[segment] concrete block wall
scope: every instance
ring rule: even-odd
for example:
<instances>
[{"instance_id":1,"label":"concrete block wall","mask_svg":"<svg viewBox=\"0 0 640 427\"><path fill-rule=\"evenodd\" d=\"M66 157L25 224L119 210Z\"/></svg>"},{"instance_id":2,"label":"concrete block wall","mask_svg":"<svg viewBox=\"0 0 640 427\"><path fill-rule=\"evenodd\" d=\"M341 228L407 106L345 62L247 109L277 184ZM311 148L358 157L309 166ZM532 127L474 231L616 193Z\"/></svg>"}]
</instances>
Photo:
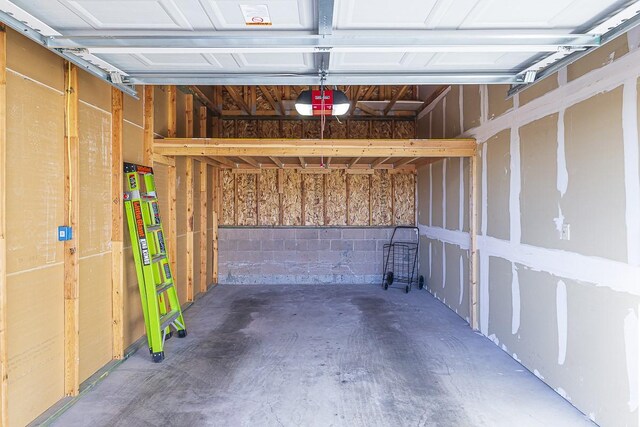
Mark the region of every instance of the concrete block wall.
<instances>
[{"instance_id":1,"label":"concrete block wall","mask_svg":"<svg viewBox=\"0 0 640 427\"><path fill-rule=\"evenodd\" d=\"M225 284L377 284L382 282L382 255L383 245L389 241L394 228L300 228L220 227L219 232L219 282Z\"/></svg>"}]
</instances>

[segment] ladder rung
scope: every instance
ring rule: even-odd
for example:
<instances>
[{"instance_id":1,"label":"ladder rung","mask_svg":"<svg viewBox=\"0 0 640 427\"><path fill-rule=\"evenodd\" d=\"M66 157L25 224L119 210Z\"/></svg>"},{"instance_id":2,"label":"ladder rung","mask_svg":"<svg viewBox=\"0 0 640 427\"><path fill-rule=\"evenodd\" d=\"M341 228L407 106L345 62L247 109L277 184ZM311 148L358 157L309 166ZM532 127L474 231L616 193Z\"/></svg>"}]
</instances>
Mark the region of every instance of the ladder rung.
<instances>
[{"instance_id":1,"label":"ladder rung","mask_svg":"<svg viewBox=\"0 0 640 427\"><path fill-rule=\"evenodd\" d=\"M155 255L152 259L152 263L156 263L166 258L166 254L163 253Z\"/></svg>"},{"instance_id":2,"label":"ladder rung","mask_svg":"<svg viewBox=\"0 0 640 427\"><path fill-rule=\"evenodd\" d=\"M155 224L157 225L150 225L146 227L147 231L157 231L161 229L161 225L159 224Z\"/></svg>"},{"instance_id":3,"label":"ladder rung","mask_svg":"<svg viewBox=\"0 0 640 427\"><path fill-rule=\"evenodd\" d=\"M160 328L161 332L163 330L176 320L180 315L180 311L178 310L174 310L160 317Z\"/></svg>"},{"instance_id":4,"label":"ladder rung","mask_svg":"<svg viewBox=\"0 0 640 427\"><path fill-rule=\"evenodd\" d=\"M165 282L160 284L156 287L156 291L158 295L166 291L173 286L173 282L169 281L170 282Z\"/></svg>"}]
</instances>

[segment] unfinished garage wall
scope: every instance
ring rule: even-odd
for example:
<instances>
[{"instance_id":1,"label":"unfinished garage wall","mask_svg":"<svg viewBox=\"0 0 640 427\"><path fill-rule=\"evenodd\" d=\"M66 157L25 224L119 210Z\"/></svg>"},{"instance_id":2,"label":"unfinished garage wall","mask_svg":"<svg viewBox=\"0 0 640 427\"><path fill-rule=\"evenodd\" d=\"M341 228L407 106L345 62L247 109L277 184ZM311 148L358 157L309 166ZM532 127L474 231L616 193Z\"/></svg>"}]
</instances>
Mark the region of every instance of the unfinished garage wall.
<instances>
[{"instance_id":1,"label":"unfinished garage wall","mask_svg":"<svg viewBox=\"0 0 640 427\"><path fill-rule=\"evenodd\" d=\"M469 136L478 139L479 309L480 331L601 426L638 425L638 311L640 298L640 186L638 146L638 90L640 57L637 32L617 39L509 100L505 99L506 86L469 86L453 88L420 117L421 137ZM418 169L419 218L423 247L421 266L431 292L467 320L469 315L468 288L468 163L451 158Z\"/></svg>"}]
</instances>

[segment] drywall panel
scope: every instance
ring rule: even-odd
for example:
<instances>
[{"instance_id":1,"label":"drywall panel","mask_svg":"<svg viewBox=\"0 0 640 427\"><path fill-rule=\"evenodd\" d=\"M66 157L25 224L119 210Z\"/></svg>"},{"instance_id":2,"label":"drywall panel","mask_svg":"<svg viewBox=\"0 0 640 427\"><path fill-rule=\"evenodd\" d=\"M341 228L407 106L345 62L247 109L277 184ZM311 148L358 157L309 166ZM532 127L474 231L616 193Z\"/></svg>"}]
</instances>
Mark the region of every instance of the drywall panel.
<instances>
[{"instance_id":1,"label":"drywall panel","mask_svg":"<svg viewBox=\"0 0 640 427\"><path fill-rule=\"evenodd\" d=\"M445 217L446 215L446 228L452 230L460 229L460 162L458 158L450 158L445 160L447 164L446 175L447 173L447 178L445 182L446 198Z\"/></svg>"},{"instance_id":2,"label":"drywall panel","mask_svg":"<svg viewBox=\"0 0 640 427\"><path fill-rule=\"evenodd\" d=\"M143 86L137 86L135 88L139 95L139 99L136 99L130 96L123 95L123 116L124 120L132 123L137 125L141 127L143 126L143 102L142 98Z\"/></svg>"},{"instance_id":3,"label":"drywall panel","mask_svg":"<svg viewBox=\"0 0 640 427\"><path fill-rule=\"evenodd\" d=\"M168 112L169 92L167 86L154 86L154 100L153 104L154 112L154 131L157 135L168 136ZM141 97L143 94L144 87L140 85L139 94ZM176 136L187 136L184 134L179 134ZM178 91L176 92L180 93L182 92ZM142 103L143 108L144 103Z\"/></svg>"},{"instance_id":4,"label":"drywall panel","mask_svg":"<svg viewBox=\"0 0 640 427\"><path fill-rule=\"evenodd\" d=\"M128 234L128 230L125 230L125 247L123 251L124 269L124 292L123 296L124 312L124 339L125 347L132 345L137 339L145 333L144 326L144 320L142 311L138 284L135 265L133 261L133 254Z\"/></svg>"},{"instance_id":5,"label":"drywall panel","mask_svg":"<svg viewBox=\"0 0 640 427\"><path fill-rule=\"evenodd\" d=\"M259 225L269 225L273 226L279 224L279 198L280 200L278 189L278 170L274 169L264 169L258 176L259 181L258 185L259 189L259 199L258 203L259 209Z\"/></svg>"},{"instance_id":6,"label":"drywall panel","mask_svg":"<svg viewBox=\"0 0 640 427\"><path fill-rule=\"evenodd\" d=\"M512 289L513 276L512 275L512 263L501 258L493 257L489 257L488 267L489 269L488 275L489 281L486 285L489 289L488 337L499 345L502 340L507 340L511 336L514 311L512 303L513 298Z\"/></svg>"},{"instance_id":7,"label":"drywall panel","mask_svg":"<svg viewBox=\"0 0 640 427\"><path fill-rule=\"evenodd\" d=\"M449 92L446 96L445 127L444 134L445 138L454 138L459 136L462 131L460 127L460 86L452 86Z\"/></svg>"},{"instance_id":8,"label":"drywall panel","mask_svg":"<svg viewBox=\"0 0 640 427\"><path fill-rule=\"evenodd\" d=\"M92 105L104 111L109 112L111 111L111 86L100 80L88 73L84 72L80 72L78 75L78 94L79 100Z\"/></svg>"},{"instance_id":9,"label":"drywall panel","mask_svg":"<svg viewBox=\"0 0 640 427\"><path fill-rule=\"evenodd\" d=\"M440 101L434 108L431 112L431 134L430 138L439 139L444 137L444 102Z\"/></svg>"},{"instance_id":10,"label":"drywall panel","mask_svg":"<svg viewBox=\"0 0 640 427\"><path fill-rule=\"evenodd\" d=\"M371 177L368 175L347 175L348 187L349 225L369 225L370 216L370 183Z\"/></svg>"},{"instance_id":11,"label":"drywall panel","mask_svg":"<svg viewBox=\"0 0 640 427\"><path fill-rule=\"evenodd\" d=\"M599 94L567 109L564 118L565 155L568 174L568 182L561 206L565 224L570 224L570 241L563 241L565 249L587 255L594 255L625 262L627 259L625 206L624 153L622 122L622 86L609 92Z\"/></svg>"},{"instance_id":12,"label":"drywall panel","mask_svg":"<svg viewBox=\"0 0 640 427\"><path fill-rule=\"evenodd\" d=\"M236 179L236 189L237 193L236 197L237 201L236 207L237 211L237 225L257 225L257 186L257 174L237 174Z\"/></svg>"},{"instance_id":13,"label":"drywall panel","mask_svg":"<svg viewBox=\"0 0 640 427\"><path fill-rule=\"evenodd\" d=\"M372 203L372 225L386 225L390 224L392 211L391 206L391 181L389 173L384 170L376 170L372 176L371 174L371 193Z\"/></svg>"},{"instance_id":14,"label":"drywall panel","mask_svg":"<svg viewBox=\"0 0 640 427\"><path fill-rule=\"evenodd\" d=\"M429 179L430 166L422 166L417 169L417 190L418 224L430 226L429 217L430 194Z\"/></svg>"},{"instance_id":15,"label":"drywall panel","mask_svg":"<svg viewBox=\"0 0 640 427\"><path fill-rule=\"evenodd\" d=\"M177 271L174 276L177 278L176 287L180 304L184 305L187 300L187 258L186 254L187 248L187 239L186 234L177 236L176 267Z\"/></svg>"},{"instance_id":16,"label":"drywall panel","mask_svg":"<svg viewBox=\"0 0 640 427\"><path fill-rule=\"evenodd\" d=\"M235 176L230 169L225 169L221 171L222 183L222 193L223 197L222 206L222 214L220 220L220 225L230 225L235 224Z\"/></svg>"},{"instance_id":17,"label":"drywall panel","mask_svg":"<svg viewBox=\"0 0 640 427\"><path fill-rule=\"evenodd\" d=\"M111 280L111 252L79 259L80 278L79 291L80 296L79 309L79 374L80 382L85 380L112 359L112 310L111 297L112 293Z\"/></svg>"},{"instance_id":18,"label":"drywall panel","mask_svg":"<svg viewBox=\"0 0 640 427\"><path fill-rule=\"evenodd\" d=\"M430 261L430 268L428 272L428 277L425 277L430 292L437 298L441 300L445 297L445 286L446 286L444 274L445 274L444 263L444 247L445 243L438 241L429 239L429 244L426 250L431 254L429 255Z\"/></svg>"},{"instance_id":19,"label":"drywall panel","mask_svg":"<svg viewBox=\"0 0 640 427\"><path fill-rule=\"evenodd\" d=\"M463 95L463 125L465 131L471 129L480 125L481 109L481 105L480 86L476 85L462 85Z\"/></svg>"},{"instance_id":20,"label":"drywall panel","mask_svg":"<svg viewBox=\"0 0 640 427\"><path fill-rule=\"evenodd\" d=\"M521 242L536 246L552 248L560 248L559 241L560 235L556 222L561 215L560 208L560 193L557 187L557 154L558 146L557 142L558 114L552 114L523 126L519 129L521 164L521 187L520 200L521 222Z\"/></svg>"},{"instance_id":21,"label":"drywall panel","mask_svg":"<svg viewBox=\"0 0 640 427\"><path fill-rule=\"evenodd\" d=\"M61 262L46 267L17 274L12 274L7 277L7 317L8 389L10 394L8 400L9 426L24 426L64 396L64 341L63 266Z\"/></svg>"},{"instance_id":22,"label":"drywall panel","mask_svg":"<svg viewBox=\"0 0 640 427\"><path fill-rule=\"evenodd\" d=\"M64 70L62 58L50 52L46 49L34 43L27 38L10 29L7 29L7 68L29 77L47 86L51 87L60 91L64 91ZM11 84L7 84L7 91L11 88ZM12 105L8 101L8 106Z\"/></svg>"},{"instance_id":23,"label":"drywall panel","mask_svg":"<svg viewBox=\"0 0 640 427\"><path fill-rule=\"evenodd\" d=\"M586 74L591 71L605 66L625 55L629 52L627 35L623 34L610 42L594 50L582 58L571 64L567 68L567 80L572 81Z\"/></svg>"},{"instance_id":24,"label":"drywall panel","mask_svg":"<svg viewBox=\"0 0 640 427\"><path fill-rule=\"evenodd\" d=\"M281 225L301 225L302 212L301 214L302 204L301 181L301 175L292 169L285 169L283 175L283 180L282 207L281 206L283 220Z\"/></svg>"},{"instance_id":25,"label":"drywall panel","mask_svg":"<svg viewBox=\"0 0 640 427\"><path fill-rule=\"evenodd\" d=\"M9 71L7 75L7 161L8 167L6 173L7 197L7 231L7 272L11 273L61 261L63 256L63 246L57 242L56 236L57 226L65 223L63 199L64 193L63 179L64 167L64 103L62 94L17 76Z\"/></svg>"},{"instance_id":26,"label":"drywall panel","mask_svg":"<svg viewBox=\"0 0 640 427\"><path fill-rule=\"evenodd\" d=\"M533 85L524 90L519 93L519 105L522 106L558 88L558 76L556 72Z\"/></svg>"},{"instance_id":27,"label":"drywall panel","mask_svg":"<svg viewBox=\"0 0 640 427\"><path fill-rule=\"evenodd\" d=\"M347 200L346 181L346 175L344 171L336 170L329 174L325 175L325 183L326 225L335 225L337 226L346 225L347 208L345 201ZM368 189L368 176L367 178L367 191ZM368 202L367 204L367 216L368 214Z\"/></svg>"},{"instance_id":28,"label":"drywall panel","mask_svg":"<svg viewBox=\"0 0 640 427\"><path fill-rule=\"evenodd\" d=\"M304 214L304 225L324 225L324 215L323 211L324 201L323 178L324 175L320 174L302 174L302 179Z\"/></svg>"},{"instance_id":29,"label":"drywall panel","mask_svg":"<svg viewBox=\"0 0 640 427\"><path fill-rule=\"evenodd\" d=\"M417 133L416 138L429 138L430 124L430 113L426 114L417 120L416 131Z\"/></svg>"},{"instance_id":30,"label":"drywall panel","mask_svg":"<svg viewBox=\"0 0 640 427\"><path fill-rule=\"evenodd\" d=\"M492 137L486 142L487 146L487 218L487 234L500 239L509 240L510 232L510 212L509 207L510 175L510 130L505 130Z\"/></svg>"},{"instance_id":31,"label":"drywall panel","mask_svg":"<svg viewBox=\"0 0 640 427\"><path fill-rule=\"evenodd\" d=\"M191 158L177 157L176 162L176 236L186 235L187 229L187 189L186 164L188 162L194 163ZM192 170L194 174L196 171L195 167Z\"/></svg>"},{"instance_id":32,"label":"drywall panel","mask_svg":"<svg viewBox=\"0 0 640 427\"><path fill-rule=\"evenodd\" d=\"M144 159L143 154L143 129L138 126L124 121L123 128L123 161L138 164L142 164Z\"/></svg>"},{"instance_id":33,"label":"drywall panel","mask_svg":"<svg viewBox=\"0 0 640 427\"><path fill-rule=\"evenodd\" d=\"M431 199L432 221L432 226L437 227L444 227L444 199L443 178L444 160L442 160L431 164L431 187L432 195Z\"/></svg>"},{"instance_id":34,"label":"drywall panel","mask_svg":"<svg viewBox=\"0 0 640 427\"><path fill-rule=\"evenodd\" d=\"M394 196L394 225L415 225L415 182L413 174L393 174Z\"/></svg>"},{"instance_id":35,"label":"drywall panel","mask_svg":"<svg viewBox=\"0 0 640 427\"><path fill-rule=\"evenodd\" d=\"M485 189L484 188L483 176L485 167L484 163L486 160L486 152L482 151L486 149L486 141L485 143L478 145L476 160L476 178L475 182L477 183L476 190L476 208L477 220L478 234L484 233L482 227L484 219L483 205Z\"/></svg>"},{"instance_id":36,"label":"drywall panel","mask_svg":"<svg viewBox=\"0 0 640 427\"><path fill-rule=\"evenodd\" d=\"M492 119L499 116L513 108L513 98L507 99L507 93L509 89L509 85L487 85L488 101L488 118Z\"/></svg>"},{"instance_id":37,"label":"drywall panel","mask_svg":"<svg viewBox=\"0 0 640 427\"><path fill-rule=\"evenodd\" d=\"M84 257L110 251L111 227L111 115L102 111L84 104L80 102L78 114L79 121L80 191L79 210L80 208L79 226L80 242L79 253L80 257ZM78 73L82 75L87 73Z\"/></svg>"},{"instance_id":38,"label":"drywall panel","mask_svg":"<svg viewBox=\"0 0 640 427\"><path fill-rule=\"evenodd\" d=\"M462 203L463 219L462 230L467 232L470 230L469 225L470 197L470 190L469 186L470 180L470 158L463 158L463 181L462 185L463 191ZM480 211L480 202L481 198L478 198L478 202L476 204L476 210ZM481 181L476 181L478 186L480 185Z\"/></svg>"},{"instance_id":39,"label":"drywall panel","mask_svg":"<svg viewBox=\"0 0 640 427\"><path fill-rule=\"evenodd\" d=\"M468 285L469 281L468 274L468 256L466 250L462 250L459 246L447 243L445 246L445 273L446 283L443 300L446 298L446 304L460 316L464 318L468 318L469 305L468 300Z\"/></svg>"}]
</instances>

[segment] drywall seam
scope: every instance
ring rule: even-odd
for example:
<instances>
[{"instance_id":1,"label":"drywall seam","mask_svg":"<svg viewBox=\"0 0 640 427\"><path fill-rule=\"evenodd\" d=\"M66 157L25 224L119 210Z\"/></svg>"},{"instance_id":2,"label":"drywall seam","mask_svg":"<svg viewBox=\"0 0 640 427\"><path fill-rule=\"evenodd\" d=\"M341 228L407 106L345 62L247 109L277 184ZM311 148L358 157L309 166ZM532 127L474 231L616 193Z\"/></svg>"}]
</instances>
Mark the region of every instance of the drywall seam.
<instances>
[{"instance_id":1,"label":"drywall seam","mask_svg":"<svg viewBox=\"0 0 640 427\"><path fill-rule=\"evenodd\" d=\"M23 74L9 68L6 68L6 71L16 75L24 79L43 87L53 91L60 95L64 95L64 91L62 91L56 88L47 85L26 75Z\"/></svg>"},{"instance_id":2,"label":"drywall seam","mask_svg":"<svg viewBox=\"0 0 640 427\"><path fill-rule=\"evenodd\" d=\"M110 254L113 252L110 250L108 251L101 252L94 254L88 255L80 257L79 256L79 260L83 260L90 259L96 257L104 256L105 255Z\"/></svg>"},{"instance_id":3,"label":"drywall seam","mask_svg":"<svg viewBox=\"0 0 640 427\"><path fill-rule=\"evenodd\" d=\"M470 233L461 231L445 229L440 227L430 227L419 224L418 226L420 234L430 239L452 244L457 246L464 250L468 250L470 246Z\"/></svg>"},{"instance_id":4,"label":"drywall seam","mask_svg":"<svg viewBox=\"0 0 640 427\"><path fill-rule=\"evenodd\" d=\"M567 343L567 308L568 310L567 301L567 293L565 281L559 280L557 284L556 293L556 312L557 318L558 340L558 358L557 360L559 365L563 365L566 359Z\"/></svg>"},{"instance_id":5,"label":"drywall seam","mask_svg":"<svg viewBox=\"0 0 640 427\"><path fill-rule=\"evenodd\" d=\"M566 163L565 144L565 136L564 119L565 109L561 109L558 113L557 134L557 172L556 181L557 189L560 193L561 197L563 197L567 190L568 184L568 172Z\"/></svg>"},{"instance_id":6,"label":"drywall seam","mask_svg":"<svg viewBox=\"0 0 640 427\"><path fill-rule=\"evenodd\" d=\"M123 122L131 125L140 129L144 129L143 126L141 126L131 121L124 119L123 118Z\"/></svg>"},{"instance_id":7,"label":"drywall seam","mask_svg":"<svg viewBox=\"0 0 640 427\"><path fill-rule=\"evenodd\" d=\"M443 161L442 174L442 189L443 193L442 202L442 220L443 228L446 228L446 221L447 217L446 212L447 212L446 205L447 196L446 191L446 171L447 167L448 159L444 159Z\"/></svg>"},{"instance_id":8,"label":"drywall seam","mask_svg":"<svg viewBox=\"0 0 640 427\"><path fill-rule=\"evenodd\" d=\"M583 255L562 250L541 248L525 244L516 244L488 236L478 236L478 245L480 252L524 265L536 271L543 271L572 280L592 283L597 286L606 287L618 292L624 292L640 297L640 267L603 258Z\"/></svg>"},{"instance_id":9,"label":"drywall seam","mask_svg":"<svg viewBox=\"0 0 640 427\"><path fill-rule=\"evenodd\" d=\"M515 243L520 243L521 239L521 224L520 201L521 184L520 169L520 142L519 133L517 128L512 128L510 134L510 183L509 204L510 226L510 240Z\"/></svg>"},{"instance_id":10,"label":"drywall seam","mask_svg":"<svg viewBox=\"0 0 640 427\"><path fill-rule=\"evenodd\" d=\"M558 86L562 86L567 84L568 80L568 72L567 67L561 68L558 72L557 76Z\"/></svg>"},{"instance_id":11,"label":"drywall seam","mask_svg":"<svg viewBox=\"0 0 640 427\"><path fill-rule=\"evenodd\" d=\"M429 164L429 226L433 225L433 188L432 182L433 184L433 178L432 169L433 163Z\"/></svg>"},{"instance_id":12,"label":"drywall seam","mask_svg":"<svg viewBox=\"0 0 640 427\"><path fill-rule=\"evenodd\" d=\"M432 242L430 241L428 245L428 249L429 265L429 283L431 282L433 266L432 261Z\"/></svg>"},{"instance_id":13,"label":"drywall seam","mask_svg":"<svg viewBox=\"0 0 640 427\"><path fill-rule=\"evenodd\" d=\"M464 227L464 205L465 207L464 198L464 158L460 157L459 160L459 171L460 169L459 176L459 230L463 231Z\"/></svg>"},{"instance_id":14,"label":"drywall seam","mask_svg":"<svg viewBox=\"0 0 640 427\"><path fill-rule=\"evenodd\" d=\"M482 142L503 130L513 127L519 128L523 125L564 109L600 93L609 91L620 86L630 79L637 78L640 74L637 64L640 63L640 48L637 51L631 52L605 67L594 70L543 95L516 109L512 109L504 114L489 121L485 120L479 126L465 132L462 136L467 137L473 137ZM488 102L483 94L482 106Z\"/></svg>"},{"instance_id":15,"label":"drywall seam","mask_svg":"<svg viewBox=\"0 0 640 427\"><path fill-rule=\"evenodd\" d=\"M512 263L512 281L511 285L512 301L512 327L511 331L514 335L518 333L520 325L520 311L521 305L519 280L518 271L516 267L515 263Z\"/></svg>"},{"instance_id":16,"label":"drywall seam","mask_svg":"<svg viewBox=\"0 0 640 427\"><path fill-rule=\"evenodd\" d=\"M447 110L447 98L446 96L443 100L442 109L443 109L442 120L442 132L443 138L447 138L449 136L447 135L446 134L447 130L446 126Z\"/></svg>"},{"instance_id":17,"label":"drywall seam","mask_svg":"<svg viewBox=\"0 0 640 427\"><path fill-rule=\"evenodd\" d=\"M432 125L432 119L433 115L430 111L429 116L429 138L432 138L432 130L433 126Z\"/></svg>"},{"instance_id":18,"label":"drywall seam","mask_svg":"<svg viewBox=\"0 0 640 427\"><path fill-rule=\"evenodd\" d=\"M61 262L57 262L55 263L51 263L43 264L33 268L22 270L17 271L9 273L6 274L7 277L16 276L21 274L35 271L53 267L62 265L65 263Z\"/></svg>"},{"instance_id":19,"label":"drywall seam","mask_svg":"<svg viewBox=\"0 0 640 427\"><path fill-rule=\"evenodd\" d=\"M640 178L638 145L639 147L637 109L637 81L635 78L626 82L623 89L623 115L622 120L623 128L624 162L626 205L627 245L628 262L633 265L640 266Z\"/></svg>"},{"instance_id":20,"label":"drywall seam","mask_svg":"<svg viewBox=\"0 0 640 427\"><path fill-rule=\"evenodd\" d=\"M458 104L459 112L459 118L460 132L464 132L464 118L463 109L464 105L463 98L463 91L464 93L463 87L459 87L459 101L458 99L459 106Z\"/></svg>"},{"instance_id":21,"label":"drywall seam","mask_svg":"<svg viewBox=\"0 0 640 427\"><path fill-rule=\"evenodd\" d=\"M480 325L480 330L483 335L488 336L489 310L490 310L489 303L489 256L486 251L480 250L479 254L480 268L479 297Z\"/></svg>"},{"instance_id":22,"label":"drywall seam","mask_svg":"<svg viewBox=\"0 0 640 427\"><path fill-rule=\"evenodd\" d=\"M464 264L463 257L461 254L459 257L459 306L462 306L465 285L464 276Z\"/></svg>"},{"instance_id":23,"label":"drywall seam","mask_svg":"<svg viewBox=\"0 0 640 427\"><path fill-rule=\"evenodd\" d=\"M94 105L85 101L81 100L79 100L79 103L86 106L98 111L99 111L111 117L112 115L111 111L108 111Z\"/></svg>"},{"instance_id":24,"label":"drywall seam","mask_svg":"<svg viewBox=\"0 0 640 427\"><path fill-rule=\"evenodd\" d=\"M639 342L638 338L639 334L638 321L638 317L636 313L633 309L629 309L627 314L624 319L625 354L626 358L629 392L629 399L628 404L630 412L634 412L638 409L639 399L639 372L638 349Z\"/></svg>"},{"instance_id":25,"label":"drywall seam","mask_svg":"<svg viewBox=\"0 0 640 427\"><path fill-rule=\"evenodd\" d=\"M481 223L481 234L486 236L487 232L487 220L488 206L487 202L488 198L487 191L488 187L487 168L487 143L482 143L482 150L481 154L482 158L482 170L481 181L482 193L481 210L482 214Z\"/></svg>"},{"instance_id":26,"label":"drywall seam","mask_svg":"<svg viewBox=\"0 0 640 427\"><path fill-rule=\"evenodd\" d=\"M488 120L488 85L480 85L479 87L481 103L480 104L481 109L480 124L476 129L483 126Z\"/></svg>"},{"instance_id":27,"label":"drywall seam","mask_svg":"<svg viewBox=\"0 0 640 427\"><path fill-rule=\"evenodd\" d=\"M442 288L444 289L446 286L446 274L447 270L446 265L446 243L441 241L442 245Z\"/></svg>"}]
</instances>

